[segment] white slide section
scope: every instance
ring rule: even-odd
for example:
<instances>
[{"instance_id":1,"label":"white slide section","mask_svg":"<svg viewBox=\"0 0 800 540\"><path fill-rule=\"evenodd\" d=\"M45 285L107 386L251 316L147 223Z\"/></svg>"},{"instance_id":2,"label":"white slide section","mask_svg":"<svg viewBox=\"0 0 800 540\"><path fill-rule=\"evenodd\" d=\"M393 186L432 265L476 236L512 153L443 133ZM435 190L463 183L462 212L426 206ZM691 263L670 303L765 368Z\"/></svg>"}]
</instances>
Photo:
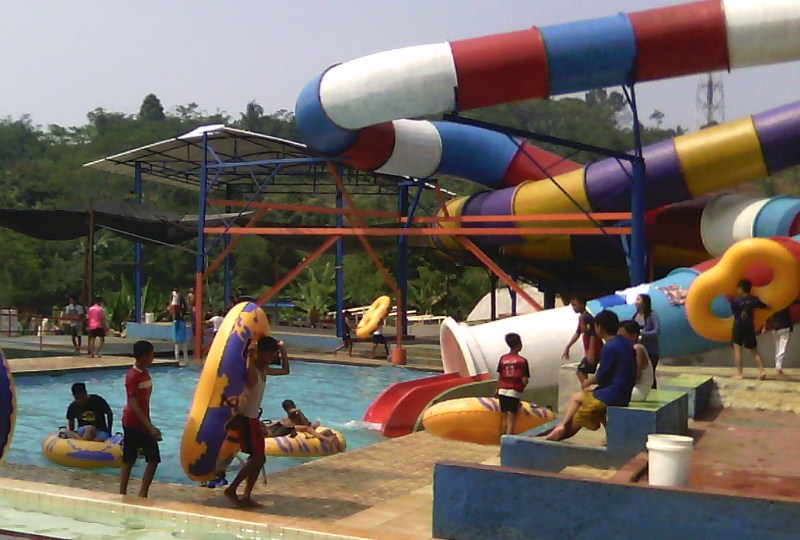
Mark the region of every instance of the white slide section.
<instances>
[{"instance_id":1,"label":"white slide section","mask_svg":"<svg viewBox=\"0 0 800 540\"><path fill-rule=\"evenodd\" d=\"M464 376L472 376L482 373L489 373L490 377L496 377L497 367L500 357L509 351L504 339L507 333L518 333L524 346L520 354L528 360L531 370L531 377L528 388L545 388L558 384L562 353L565 346L575 332L578 324L578 316L570 306L566 306L471 326L458 322L449 317L443 321L440 330L441 352L445 373L457 372ZM573 348L572 357L578 361L582 356L582 345L579 341Z\"/></svg>"},{"instance_id":2,"label":"white slide section","mask_svg":"<svg viewBox=\"0 0 800 540\"><path fill-rule=\"evenodd\" d=\"M726 21L730 69L792 61L796 60L800 54L800 42L797 38L800 33L800 3L796 0L774 0L767 2L760 0L723 0L723 7Z\"/></svg>"},{"instance_id":3,"label":"white slide section","mask_svg":"<svg viewBox=\"0 0 800 540\"><path fill-rule=\"evenodd\" d=\"M320 87L320 98L326 113L333 122L346 129L357 129L370 125L402 118L423 116L455 109L455 89L458 85L455 67L449 43L441 43L409 47L378 53L343 63L330 69L323 78Z\"/></svg>"}]
</instances>

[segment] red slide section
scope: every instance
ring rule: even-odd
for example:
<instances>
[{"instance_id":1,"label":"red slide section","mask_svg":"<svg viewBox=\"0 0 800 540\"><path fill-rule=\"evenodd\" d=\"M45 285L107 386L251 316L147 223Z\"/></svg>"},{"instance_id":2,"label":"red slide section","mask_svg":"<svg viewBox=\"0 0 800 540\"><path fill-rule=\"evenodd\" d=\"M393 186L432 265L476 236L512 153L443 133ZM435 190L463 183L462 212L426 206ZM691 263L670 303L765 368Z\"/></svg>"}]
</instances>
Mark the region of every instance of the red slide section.
<instances>
[{"instance_id":1,"label":"red slide section","mask_svg":"<svg viewBox=\"0 0 800 540\"><path fill-rule=\"evenodd\" d=\"M485 374L472 377L465 377L455 373L449 373L416 380L396 383L390 386L379 395L365 413L364 421L381 425L380 430L383 435L389 437L397 437L410 434L419 416L430 401L443 392L448 389L468 383L484 380L489 376Z\"/></svg>"}]
</instances>

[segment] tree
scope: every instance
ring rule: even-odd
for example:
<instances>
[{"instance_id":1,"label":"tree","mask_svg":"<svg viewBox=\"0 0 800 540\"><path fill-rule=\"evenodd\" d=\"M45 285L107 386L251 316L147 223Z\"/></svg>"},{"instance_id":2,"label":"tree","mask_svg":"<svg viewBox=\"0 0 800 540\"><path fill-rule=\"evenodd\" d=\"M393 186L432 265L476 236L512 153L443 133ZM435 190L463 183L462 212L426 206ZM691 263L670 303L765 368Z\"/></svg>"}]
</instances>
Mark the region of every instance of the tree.
<instances>
[{"instance_id":1,"label":"tree","mask_svg":"<svg viewBox=\"0 0 800 540\"><path fill-rule=\"evenodd\" d=\"M241 119L240 123L243 128L250 131L256 131L259 126L259 122L264 113L264 109L254 100L247 103L245 112L241 114Z\"/></svg>"},{"instance_id":2,"label":"tree","mask_svg":"<svg viewBox=\"0 0 800 540\"><path fill-rule=\"evenodd\" d=\"M154 93L146 95L140 107L139 115L139 119L147 121L162 121L166 119L163 106L160 100Z\"/></svg>"},{"instance_id":3,"label":"tree","mask_svg":"<svg viewBox=\"0 0 800 540\"><path fill-rule=\"evenodd\" d=\"M649 117L651 120L655 120L656 124L658 128L661 128L665 114L659 110L656 109Z\"/></svg>"}]
</instances>

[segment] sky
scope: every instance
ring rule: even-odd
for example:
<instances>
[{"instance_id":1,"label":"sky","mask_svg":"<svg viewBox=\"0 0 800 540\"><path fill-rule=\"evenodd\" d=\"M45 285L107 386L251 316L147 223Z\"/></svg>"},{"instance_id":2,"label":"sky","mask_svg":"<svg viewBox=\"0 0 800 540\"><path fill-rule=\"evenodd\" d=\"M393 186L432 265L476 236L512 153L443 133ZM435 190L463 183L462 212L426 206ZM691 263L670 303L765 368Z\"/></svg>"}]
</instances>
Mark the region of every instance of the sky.
<instances>
[{"instance_id":1,"label":"sky","mask_svg":"<svg viewBox=\"0 0 800 540\"><path fill-rule=\"evenodd\" d=\"M85 125L87 112L99 107L115 112L136 113L145 94L156 93L167 110L195 101L207 113L221 111L236 116L254 99L269 113L282 109L293 110L297 95L304 85L328 66L376 52L406 46L454 40L597 17L673 4L675 0L403 0L394 2L371 0L229 0L225 2L202 0L139 0L135 2L73 0L69 2L4 0L0 29L5 51L0 57L0 117L18 118L28 113L36 125ZM723 76L727 121L798 100L800 65L793 63L741 70ZM696 100L698 76L638 85L636 90L643 120L657 109L665 113L664 126L697 127Z\"/></svg>"}]
</instances>

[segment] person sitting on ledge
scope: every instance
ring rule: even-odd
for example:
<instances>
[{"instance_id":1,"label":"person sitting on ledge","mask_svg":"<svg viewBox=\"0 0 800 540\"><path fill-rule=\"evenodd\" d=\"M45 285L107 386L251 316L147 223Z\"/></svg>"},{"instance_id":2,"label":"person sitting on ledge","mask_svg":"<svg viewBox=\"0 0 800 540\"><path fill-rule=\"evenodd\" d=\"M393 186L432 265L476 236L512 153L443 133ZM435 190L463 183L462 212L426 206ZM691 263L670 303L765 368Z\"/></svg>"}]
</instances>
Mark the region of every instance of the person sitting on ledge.
<instances>
[{"instance_id":1,"label":"person sitting on ledge","mask_svg":"<svg viewBox=\"0 0 800 540\"><path fill-rule=\"evenodd\" d=\"M597 334L605 343L601 353L599 366L595 377L587 379L584 384L584 389L573 395L567 408L562 422L547 435L547 440L558 441L573 437L582 427L594 431L606 423L606 411L608 406L625 406L629 404L637 373L636 353L630 340L617 334L619 327L619 320L616 314L610 311L604 310L595 317L595 329ZM595 390L589 390L589 386L596 381L597 386Z\"/></svg>"}]
</instances>

